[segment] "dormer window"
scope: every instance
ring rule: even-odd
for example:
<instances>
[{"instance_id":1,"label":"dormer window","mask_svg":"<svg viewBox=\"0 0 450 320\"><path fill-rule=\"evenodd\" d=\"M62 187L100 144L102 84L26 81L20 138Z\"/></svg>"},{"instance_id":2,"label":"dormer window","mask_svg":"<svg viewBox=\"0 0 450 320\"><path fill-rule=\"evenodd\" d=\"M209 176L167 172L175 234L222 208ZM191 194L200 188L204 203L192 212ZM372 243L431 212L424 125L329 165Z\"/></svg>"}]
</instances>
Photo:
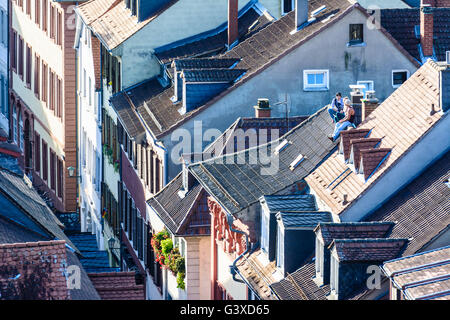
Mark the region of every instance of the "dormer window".
<instances>
[{"instance_id":1,"label":"dormer window","mask_svg":"<svg viewBox=\"0 0 450 320\"><path fill-rule=\"evenodd\" d=\"M330 275L330 284L331 294L335 296L339 295L338 294L339 280L339 263L337 259L332 254L331 258Z\"/></svg>"},{"instance_id":2,"label":"dormer window","mask_svg":"<svg viewBox=\"0 0 450 320\"><path fill-rule=\"evenodd\" d=\"M280 225L278 225L277 232L277 241L276 260L276 266L279 268L283 270L284 268L284 231Z\"/></svg>"},{"instance_id":3,"label":"dormer window","mask_svg":"<svg viewBox=\"0 0 450 320\"><path fill-rule=\"evenodd\" d=\"M361 44L364 42L363 35L363 24L350 24L349 29L349 46Z\"/></svg>"},{"instance_id":4,"label":"dormer window","mask_svg":"<svg viewBox=\"0 0 450 320\"><path fill-rule=\"evenodd\" d=\"M290 165L290 170L293 171L302 161L303 163L304 157L301 153Z\"/></svg>"}]
</instances>

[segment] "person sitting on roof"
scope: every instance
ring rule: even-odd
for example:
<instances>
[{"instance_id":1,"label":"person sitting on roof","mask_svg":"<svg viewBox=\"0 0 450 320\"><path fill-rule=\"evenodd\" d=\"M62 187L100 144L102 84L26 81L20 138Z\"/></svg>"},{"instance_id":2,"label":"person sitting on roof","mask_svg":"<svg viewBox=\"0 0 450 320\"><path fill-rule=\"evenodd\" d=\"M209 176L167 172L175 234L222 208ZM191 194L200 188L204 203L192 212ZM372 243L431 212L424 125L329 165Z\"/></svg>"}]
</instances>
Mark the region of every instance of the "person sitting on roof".
<instances>
[{"instance_id":1,"label":"person sitting on roof","mask_svg":"<svg viewBox=\"0 0 450 320\"><path fill-rule=\"evenodd\" d=\"M343 111L343 107L344 105L341 93L339 92L338 91L333 99L331 104L328 108L328 112L333 121L333 123L336 123L343 118L344 118L345 115Z\"/></svg>"},{"instance_id":2,"label":"person sitting on roof","mask_svg":"<svg viewBox=\"0 0 450 320\"><path fill-rule=\"evenodd\" d=\"M345 117L337 122L335 126L335 129L332 136L328 136L328 137L333 143L339 137L340 133L341 132L346 129L350 126L354 126L355 116L355 111L353 108L349 99L345 99L347 100L344 100L344 109Z\"/></svg>"}]
</instances>

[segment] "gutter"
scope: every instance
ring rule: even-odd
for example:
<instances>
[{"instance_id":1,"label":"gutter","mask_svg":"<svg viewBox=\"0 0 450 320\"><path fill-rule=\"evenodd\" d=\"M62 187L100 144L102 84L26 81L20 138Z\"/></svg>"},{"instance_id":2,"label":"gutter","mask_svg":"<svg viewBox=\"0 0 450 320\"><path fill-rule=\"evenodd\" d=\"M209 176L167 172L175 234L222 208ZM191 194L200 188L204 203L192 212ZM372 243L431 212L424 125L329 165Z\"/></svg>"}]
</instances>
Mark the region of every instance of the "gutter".
<instances>
[{"instance_id":1,"label":"gutter","mask_svg":"<svg viewBox=\"0 0 450 320\"><path fill-rule=\"evenodd\" d=\"M246 283L249 288L252 288L245 281L245 280L241 280L236 278L236 272L237 274L238 272L242 279L244 279L244 278L239 272L237 267L236 264L242 257L250 251L249 241L248 240L248 236L245 232L235 229L234 230L232 226L233 224L233 216L227 214L227 222L231 231L237 233L245 235L246 241L246 250L240 255L235 259L230 267L230 271L232 275L233 280L240 283Z\"/></svg>"}]
</instances>

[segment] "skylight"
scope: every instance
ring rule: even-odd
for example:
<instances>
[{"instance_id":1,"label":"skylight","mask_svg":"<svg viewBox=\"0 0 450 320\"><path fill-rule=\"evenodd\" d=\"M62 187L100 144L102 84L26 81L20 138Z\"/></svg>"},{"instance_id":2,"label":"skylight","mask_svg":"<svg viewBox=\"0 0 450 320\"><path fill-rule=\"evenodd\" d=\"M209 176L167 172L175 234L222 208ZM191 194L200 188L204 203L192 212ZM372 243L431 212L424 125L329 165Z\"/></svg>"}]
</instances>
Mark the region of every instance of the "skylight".
<instances>
[{"instance_id":1,"label":"skylight","mask_svg":"<svg viewBox=\"0 0 450 320\"><path fill-rule=\"evenodd\" d=\"M292 170L293 171L304 159L304 157L301 153L290 165L290 170Z\"/></svg>"},{"instance_id":2,"label":"skylight","mask_svg":"<svg viewBox=\"0 0 450 320\"><path fill-rule=\"evenodd\" d=\"M288 146L289 143L287 139L283 140L276 148L275 147L274 154L277 155Z\"/></svg>"}]
</instances>

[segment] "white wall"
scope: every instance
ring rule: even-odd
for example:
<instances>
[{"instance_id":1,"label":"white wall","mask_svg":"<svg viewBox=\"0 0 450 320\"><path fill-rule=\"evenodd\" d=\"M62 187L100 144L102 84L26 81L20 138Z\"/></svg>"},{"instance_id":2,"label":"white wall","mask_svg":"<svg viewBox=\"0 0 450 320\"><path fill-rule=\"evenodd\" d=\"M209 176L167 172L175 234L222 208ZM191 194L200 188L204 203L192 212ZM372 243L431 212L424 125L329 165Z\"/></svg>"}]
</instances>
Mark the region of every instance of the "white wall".
<instances>
[{"instance_id":1,"label":"white wall","mask_svg":"<svg viewBox=\"0 0 450 320\"><path fill-rule=\"evenodd\" d=\"M247 287L245 284L234 281L230 272L230 267L234 260L231 256L224 252L222 244L217 244L217 278L220 283L224 286L228 294L229 294L236 300L247 300ZM239 275L235 276L239 279Z\"/></svg>"}]
</instances>

